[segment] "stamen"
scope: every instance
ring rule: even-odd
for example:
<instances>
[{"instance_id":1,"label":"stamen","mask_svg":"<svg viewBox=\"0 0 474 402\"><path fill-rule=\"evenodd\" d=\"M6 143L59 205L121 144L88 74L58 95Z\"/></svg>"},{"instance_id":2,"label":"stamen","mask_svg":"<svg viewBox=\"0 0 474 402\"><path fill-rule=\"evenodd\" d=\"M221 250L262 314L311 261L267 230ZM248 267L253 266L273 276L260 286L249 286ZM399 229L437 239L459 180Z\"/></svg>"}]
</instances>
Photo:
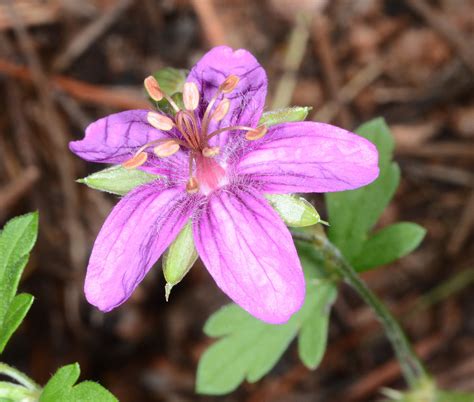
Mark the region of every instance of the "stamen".
<instances>
[{"instance_id":1,"label":"stamen","mask_svg":"<svg viewBox=\"0 0 474 402\"><path fill-rule=\"evenodd\" d=\"M186 191L191 194L198 192L199 188L199 184L195 177L191 177L188 181L186 185Z\"/></svg>"},{"instance_id":2,"label":"stamen","mask_svg":"<svg viewBox=\"0 0 474 402\"><path fill-rule=\"evenodd\" d=\"M200 97L197 85L192 82L188 82L184 84L183 93L183 101L186 109L190 111L194 111L198 106Z\"/></svg>"},{"instance_id":3,"label":"stamen","mask_svg":"<svg viewBox=\"0 0 474 402\"><path fill-rule=\"evenodd\" d=\"M174 140L170 140L156 146L153 151L154 151L155 155L161 158L169 157L170 156L176 153L180 148L179 144L175 141Z\"/></svg>"},{"instance_id":4,"label":"stamen","mask_svg":"<svg viewBox=\"0 0 474 402\"><path fill-rule=\"evenodd\" d=\"M216 146L212 147L205 147L202 151L202 155L209 158L209 157L213 157L219 154L220 150L220 148Z\"/></svg>"},{"instance_id":5,"label":"stamen","mask_svg":"<svg viewBox=\"0 0 474 402\"><path fill-rule=\"evenodd\" d=\"M250 141L252 141L257 140L261 138L266 134L268 130L266 126L264 125L262 125L246 133L245 138Z\"/></svg>"},{"instance_id":6,"label":"stamen","mask_svg":"<svg viewBox=\"0 0 474 402\"><path fill-rule=\"evenodd\" d=\"M226 98L225 97L217 106L212 116L212 119L217 122L221 121L227 114L229 110L230 106L230 101Z\"/></svg>"},{"instance_id":7,"label":"stamen","mask_svg":"<svg viewBox=\"0 0 474 402\"><path fill-rule=\"evenodd\" d=\"M161 89L157 80L152 76L148 76L144 81L144 85L147 92L150 97L155 101L159 101L163 99L163 93Z\"/></svg>"},{"instance_id":8,"label":"stamen","mask_svg":"<svg viewBox=\"0 0 474 402\"><path fill-rule=\"evenodd\" d=\"M251 127L245 126L230 126L228 127L224 127L219 129L212 132L206 136L206 140L208 140L217 135L223 132L228 131L240 130L247 131L253 131L257 129Z\"/></svg>"},{"instance_id":9,"label":"stamen","mask_svg":"<svg viewBox=\"0 0 474 402\"><path fill-rule=\"evenodd\" d=\"M139 152L130 159L122 163L122 166L127 169L133 169L142 166L146 161L148 157L147 153L143 152Z\"/></svg>"},{"instance_id":10,"label":"stamen","mask_svg":"<svg viewBox=\"0 0 474 402\"><path fill-rule=\"evenodd\" d=\"M168 117L155 112L149 112L147 116L147 121L148 119L149 124L158 129L165 131L171 130L174 126L174 122Z\"/></svg>"},{"instance_id":11,"label":"stamen","mask_svg":"<svg viewBox=\"0 0 474 402\"><path fill-rule=\"evenodd\" d=\"M225 94L232 92L236 87L238 84L240 80L238 76L234 75L229 75L219 87L219 91Z\"/></svg>"},{"instance_id":12,"label":"stamen","mask_svg":"<svg viewBox=\"0 0 474 402\"><path fill-rule=\"evenodd\" d=\"M176 123L177 127L191 147L198 150L200 141L197 123L196 123L194 115L188 111L179 111L176 116Z\"/></svg>"}]
</instances>

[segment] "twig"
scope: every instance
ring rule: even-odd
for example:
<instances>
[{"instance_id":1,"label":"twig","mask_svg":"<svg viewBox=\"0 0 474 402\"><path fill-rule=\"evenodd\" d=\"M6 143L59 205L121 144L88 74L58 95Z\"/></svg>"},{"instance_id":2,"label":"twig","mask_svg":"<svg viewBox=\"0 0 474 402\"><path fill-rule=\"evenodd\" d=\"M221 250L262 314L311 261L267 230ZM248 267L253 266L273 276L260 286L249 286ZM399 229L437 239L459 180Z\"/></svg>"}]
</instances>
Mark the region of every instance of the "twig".
<instances>
[{"instance_id":1,"label":"twig","mask_svg":"<svg viewBox=\"0 0 474 402\"><path fill-rule=\"evenodd\" d=\"M309 36L309 30L311 19L307 14L301 12L297 15L295 24L291 33L287 49L283 63L283 74L278 83L273 99L272 108L275 109L286 107L290 104L297 81L297 74L303 59L306 49Z\"/></svg>"},{"instance_id":2,"label":"twig","mask_svg":"<svg viewBox=\"0 0 474 402\"><path fill-rule=\"evenodd\" d=\"M202 30L206 39L210 46L216 46L226 44L226 35L218 14L215 9L215 6L212 0L191 0L191 2L199 19Z\"/></svg>"},{"instance_id":3,"label":"twig","mask_svg":"<svg viewBox=\"0 0 474 402\"><path fill-rule=\"evenodd\" d=\"M448 244L447 248L448 254L454 255L458 253L461 249L466 241L474 226L474 189L470 194L470 195L462 213L460 217L457 225L454 225L454 231L452 236Z\"/></svg>"},{"instance_id":4,"label":"twig","mask_svg":"<svg viewBox=\"0 0 474 402\"><path fill-rule=\"evenodd\" d=\"M129 7L133 4L134 0L119 0L116 5L81 30L69 43L65 51L60 54L53 62L53 69L56 71L63 71L68 69L76 59L80 57L90 46L112 26Z\"/></svg>"},{"instance_id":5,"label":"twig","mask_svg":"<svg viewBox=\"0 0 474 402\"><path fill-rule=\"evenodd\" d=\"M113 107L119 109L138 109L149 108L149 103L142 97L137 96L135 91L119 89L111 89L106 87L94 85L60 75L56 75L48 78L52 88L62 90L77 99L95 105ZM33 78L32 71L26 67L15 64L0 58L0 74L4 74L27 82L33 82Z\"/></svg>"},{"instance_id":6,"label":"twig","mask_svg":"<svg viewBox=\"0 0 474 402\"><path fill-rule=\"evenodd\" d=\"M457 141L437 141L429 144L425 144L421 147L410 147L400 146L394 151L398 154L403 155L411 155L419 157L446 157L465 158L470 159L474 158L474 149L471 143L468 142L464 143Z\"/></svg>"},{"instance_id":7,"label":"twig","mask_svg":"<svg viewBox=\"0 0 474 402\"><path fill-rule=\"evenodd\" d=\"M8 184L4 187L0 189L0 211L4 211L20 199L34 184L40 176L39 170L35 166L30 166L23 171L20 176L13 181Z\"/></svg>"},{"instance_id":8,"label":"twig","mask_svg":"<svg viewBox=\"0 0 474 402\"><path fill-rule=\"evenodd\" d=\"M463 169L441 165L426 164L422 163L411 162L405 164L403 168L411 174L423 178L434 179L442 182L466 187L470 188L474 188L474 174L471 173Z\"/></svg>"},{"instance_id":9,"label":"twig","mask_svg":"<svg viewBox=\"0 0 474 402\"><path fill-rule=\"evenodd\" d=\"M345 105L341 102L340 95L340 76L330 41L327 22L321 13L317 13L314 18L311 32L314 39L314 49L320 60L327 87L330 95L330 99L336 103L337 103L340 108L339 114L341 121L341 125L344 127L351 127L351 118Z\"/></svg>"},{"instance_id":10,"label":"twig","mask_svg":"<svg viewBox=\"0 0 474 402\"><path fill-rule=\"evenodd\" d=\"M331 101L327 103L314 113L312 120L325 122L329 122L333 120L339 111L341 104L348 104L364 90L369 85L379 77L382 73L384 63L379 60L377 61L372 61L357 73L347 84L343 86L339 92L339 102Z\"/></svg>"},{"instance_id":11,"label":"twig","mask_svg":"<svg viewBox=\"0 0 474 402\"><path fill-rule=\"evenodd\" d=\"M441 16L428 5L425 0L406 0L407 4L417 13L423 17L430 26L450 43L452 47L456 50L463 62L474 72L474 54L471 41L462 34L458 29L448 22L445 16Z\"/></svg>"}]
</instances>

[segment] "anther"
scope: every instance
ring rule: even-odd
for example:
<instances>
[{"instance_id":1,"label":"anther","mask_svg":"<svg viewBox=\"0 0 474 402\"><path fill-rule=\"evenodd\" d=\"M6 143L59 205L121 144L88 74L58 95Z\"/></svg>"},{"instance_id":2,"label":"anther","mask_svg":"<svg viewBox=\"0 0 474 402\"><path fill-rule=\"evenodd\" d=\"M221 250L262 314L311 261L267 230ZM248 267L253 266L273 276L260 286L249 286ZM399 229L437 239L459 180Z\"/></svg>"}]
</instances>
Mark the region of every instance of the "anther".
<instances>
[{"instance_id":1,"label":"anther","mask_svg":"<svg viewBox=\"0 0 474 402\"><path fill-rule=\"evenodd\" d=\"M183 93L183 101L184 105L187 110L192 111L196 109L198 107L199 103L199 99L200 97L198 88L196 84L192 82L188 82L184 84Z\"/></svg>"},{"instance_id":2,"label":"anther","mask_svg":"<svg viewBox=\"0 0 474 402\"><path fill-rule=\"evenodd\" d=\"M225 97L217 106L212 116L212 119L217 122L221 121L227 114L229 110L230 106L230 101L226 98Z\"/></svg>"},{"instance_id":3,"label":"anther","mask_svg":"<svg viewBox=\"0 0 474 402\"><path fill-rule=\"evenodd\" d=\"M186 185L186 191L191 194L197 193L199 189L199 185L198 182L195 177L190 177Z\"/></svg>"},{"instance_id":4,"label":"anther","mask_svg":"<svg viewBox=\"0 0 474 402\"><path fill-rule=\"evenodd\" d=\"M149 124L158 129L165 131L171 130L173 128L174 124L172 120L168 117L155 112L149 112L147 116L147 120Z\"/></svg>"},{"instance_id":5,"label":"anther","mask_svg":"<svg viewBox=\"0 0 474 402\"><path fill-rule=\"evenodd\" d=\"M144 81L144 85L147 92L150 97L155 101L159 101L163 99L163 93L161 89L157 80L152 76L148 76Z\"/></svg>"},{"instance_id":6,"label":"anther","mask_svg":"<svg viewBox=\"0 0 474 402\"><path fill-rule=\"evenodd\" d=\"M257 140L261 138L266 134L268 130L266 126L264 125L258 127L253 130L247 132L245 136L246 139L250 141Z\"/></svg>"},{"instance_id":7,"label":"anther","mask_svg":"<svg viewBox=\"0 0 474 402\"><path fill-rule=\"evenodd\" d=\"M122 163L122 166L127 169L133 169L141 166L146 162L148 157L147 153L143 152L139 152L134 156L130 159Z\"/></svg>"},{"instance_id":8,"label":"anther","mask_svg":"<svg viewBox=\"0 0 474 402\"><path fill-rule=\"evenodd\" d=\"M170 140L165 142L154 147L153 151L155 155L161 158L169 157L170 156L176 153L180 148L179 144L175 141L174 140Z\"/></svg>"},{"instance_id":9,"label":"anther","mask_svg":"<svg viewBox=\"0 0 474 402\"><path fill-rule=\"evenodd\" d=\"M225 94L232 92L236 87L238 84L240 80L236 75L229 75L219 87L219 91Z\"/></svg>"},{"instance_id":10,"label":"anther","mask_svg":"<svg viewBox=\"0 0 474 402\"><path fill-rule=\"evenodd\" d=\"M220 151L220 148L216 146L212 147L205 147L202 151L202 155L209 158L218 155Z\"/></svg>"}]
</instances>

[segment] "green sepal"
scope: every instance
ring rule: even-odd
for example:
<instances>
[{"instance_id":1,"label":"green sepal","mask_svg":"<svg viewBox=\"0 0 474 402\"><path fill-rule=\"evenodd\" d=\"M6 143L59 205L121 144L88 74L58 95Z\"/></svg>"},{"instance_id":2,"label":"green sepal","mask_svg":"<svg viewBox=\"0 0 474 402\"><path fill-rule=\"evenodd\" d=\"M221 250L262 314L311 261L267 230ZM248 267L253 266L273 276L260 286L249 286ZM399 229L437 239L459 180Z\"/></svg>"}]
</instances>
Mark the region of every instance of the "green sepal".
<instances>
[{"instance_id":1,"label":"green sepal","mask_svg":"<svg viewBox=\"0 0 474 402\"><path fill-rule=\"evenodd\" d=\"M176 104L181 108L183 108L182 94L183 88L188 72L187 70L168 67L157 71L153 75L158 82L162 91L167 95L171 97ZM153 105L167 115L174 115L176 112L170 104L165 98L160 101L156 102L149 98Z\"/></svg>"},{"instance_id":2,"label":"green sepal","mask_svg":"<svg viewBox=\"0 0 474 402\"><path fill-rule=\"evenodd\" d=\"M197 259L198 255L194 244L191 220L184 227L165 253L163 260L163 271L166 282L165 289L165 297L167 301L169 297L172 287L180 282L189 271Z\"/></svg>"},{"instance_id":3,"label":"green sepal","mask_svg":"<svg viewBox=\"0 0 474 402\"><path fill-rule=\"evenodd\" d=\"M309 113L312 109L312 107L297 106L291 107L270 111L263 113L259 122L259 126L264 124L268 127L281 123L288 122L294 122L301 121L305 120Z\"/></svg>"},{"instance_id":4,"label":"green sepal","mask_svg":"<svg viewBox=\"0 0 474 402\"><path fill-rule=\"evenodd\" d=\"M291 227L302 227L314 225L320 222L320 216L312 204L302 197L296 195L278 194L267 194L265 196L271 205L281 217L285 224Z\"/></svg>"},{"instance_id":5,"label":"green sepal","mask_svg":"<svg viewBox=\"0 0 474 402\"><path fill-rule=\"evenodd\" d=\"M160 178L160 176L154 175L138 169L127 169L120 165L114 165L114 166L107 168L92 174L84 178L76 180L78 182L84 184L93 189L119 195L124 195L138 186L151 182Z\"/></svg>"}]
</instances>

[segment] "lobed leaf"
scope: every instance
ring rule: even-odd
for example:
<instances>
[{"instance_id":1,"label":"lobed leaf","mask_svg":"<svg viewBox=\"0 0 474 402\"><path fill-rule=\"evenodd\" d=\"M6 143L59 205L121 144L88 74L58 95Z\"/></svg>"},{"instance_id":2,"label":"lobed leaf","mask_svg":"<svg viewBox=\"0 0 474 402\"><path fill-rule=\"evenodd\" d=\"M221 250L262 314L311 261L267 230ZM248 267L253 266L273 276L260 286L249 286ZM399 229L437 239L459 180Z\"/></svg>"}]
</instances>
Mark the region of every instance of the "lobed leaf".
<instances>
[{"instance_id":1,"label":"lobed leaf","mask_svg":"<svg viewBox=\"0 0 474 402\"><path fill-rule=\"evenodd\" d=\"M357 256L353 258L352 263L355 269L361 272L373 268L390 263L410 253L417 248L426 234L426 230L420 226L414 223L400 222L384 228L368 238Z\"/></svg>"},{"instance_id":2,"label":"lobed leaf","mask_svg":"<svg viewBox=\"0 0 474 402\"><path fill-rule=\"evenodd\" d=\"M102 191L118 195L124 195L138 186L151 182L160 178L160 176L154 175L138 169L127 169L120 165L115 165L92 174L84 178L76 180L77 182L82 183L93 189Z\"/></svg>"}]
</instances>

